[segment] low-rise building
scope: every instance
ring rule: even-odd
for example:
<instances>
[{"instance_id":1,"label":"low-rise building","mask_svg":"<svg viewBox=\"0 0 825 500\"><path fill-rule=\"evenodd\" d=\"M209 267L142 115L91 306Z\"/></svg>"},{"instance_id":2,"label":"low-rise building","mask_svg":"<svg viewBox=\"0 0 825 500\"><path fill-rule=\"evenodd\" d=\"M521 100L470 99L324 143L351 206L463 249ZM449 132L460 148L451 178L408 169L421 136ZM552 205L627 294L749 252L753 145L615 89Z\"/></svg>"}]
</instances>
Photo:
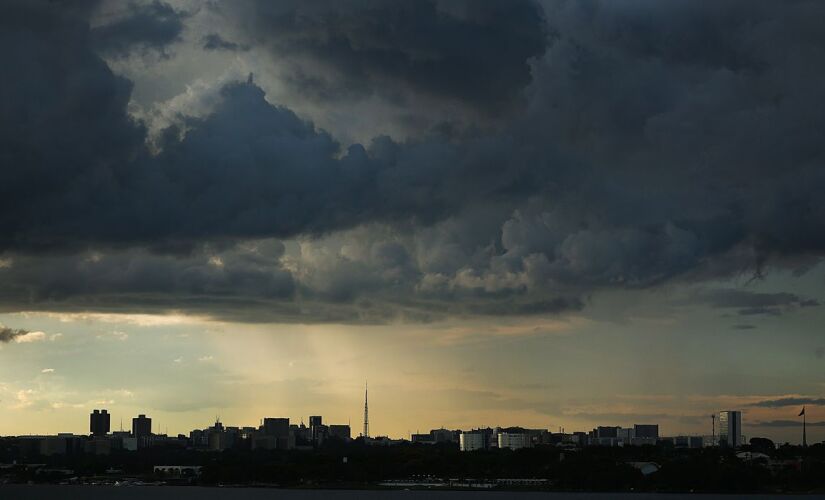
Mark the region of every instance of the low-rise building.
<instances>
[{"instance_id":1,"label":"low-rise building","mask_svg":"<svg viewBox=\"0 0 825 500\"><path fill-rule=\"evenodd\" d=\"M501 432L497 434L498 448L514 450L532 447L532 442L529 434L522 432L515 433L513 432Z\"/></svg>"}]
</instances>

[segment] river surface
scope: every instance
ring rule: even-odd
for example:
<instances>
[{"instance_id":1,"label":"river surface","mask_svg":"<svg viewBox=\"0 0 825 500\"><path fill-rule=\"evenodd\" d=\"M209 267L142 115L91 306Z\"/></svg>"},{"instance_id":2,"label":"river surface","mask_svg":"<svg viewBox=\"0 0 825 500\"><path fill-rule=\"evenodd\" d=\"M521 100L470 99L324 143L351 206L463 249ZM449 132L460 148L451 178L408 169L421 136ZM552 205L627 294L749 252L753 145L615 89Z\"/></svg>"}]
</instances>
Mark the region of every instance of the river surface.
<instances>
[{"instance_id":1,"label":"river surface","mask_svg":"<svg viewBox=\"0 0 825 500\"><path fill-rule=\"evenodd\" d=\"M342 490L300 490L249 488L156 487L150 486L125 487L103 486L45 486L5 485L0 487L0 500L96 500L115 499L138 500L148 499L157 500L218 500L222 499L237 500L327 500L421 500L425 499L462 500L495 500L511 498L562 500L605 500L616 497L622 500L689 500L702 499L707 500L772 499L799 499L800 495L699 495L677 494L645 494L571 493L477 491L466 491ZM811 495L804 498L825 498L825 495Z\"/></svg>"}]
</instances>

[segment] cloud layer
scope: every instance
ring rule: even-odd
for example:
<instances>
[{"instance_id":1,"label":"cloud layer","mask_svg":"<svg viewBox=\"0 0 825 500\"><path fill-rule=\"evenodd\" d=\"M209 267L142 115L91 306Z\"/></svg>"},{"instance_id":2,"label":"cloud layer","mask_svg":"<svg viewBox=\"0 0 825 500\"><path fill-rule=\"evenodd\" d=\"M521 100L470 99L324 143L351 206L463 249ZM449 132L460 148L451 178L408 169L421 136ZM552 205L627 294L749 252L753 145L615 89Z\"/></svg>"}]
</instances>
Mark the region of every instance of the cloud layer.
<instances>
[{"instance_id":1,"label":"cloud layer","mask_svg":"<svg viewBox=\"0 0 825 500\"><path fill-rule=\"evenodd\" d=\"M278 63L281 88L320 109L376 99L412 113L395 117L402 124L417 116L427 125L405 139L382 134L362 143L347 144L285 106L273 104L255 77L222 86L209 112L195 116L182 113L149 149L146 125L130 114L131 82L115 74L106 61L154 50L170 61L186 42L193 14L160 2L125 4L109 1L78 8L43 1L7 2L0 9L0 59L15 72L0 82L0 259L0 306L5 310L52 308L195 308L236 318L255 308L273 317L344 321L384 321L399 316L424 320L440 315L549 314L582 309L590 295L604 289L653 287L676 280L698 281L746 272L759 276L767 264L805 271L825 253L824 159L825 95L824 35L815 22L825 11L819 2L727 2L722 6L686 2L487 2L481 3L347 1L214 3L205 11L226 21L225 30L192 35L194 51L233 53L265 66ZM792 294L759 294L718 292L700 299L712 307L735 308L739 314L776 314L818 303ZM454 110L455 120L443 120L443 109Z\"/></svg>"}]
</instances>

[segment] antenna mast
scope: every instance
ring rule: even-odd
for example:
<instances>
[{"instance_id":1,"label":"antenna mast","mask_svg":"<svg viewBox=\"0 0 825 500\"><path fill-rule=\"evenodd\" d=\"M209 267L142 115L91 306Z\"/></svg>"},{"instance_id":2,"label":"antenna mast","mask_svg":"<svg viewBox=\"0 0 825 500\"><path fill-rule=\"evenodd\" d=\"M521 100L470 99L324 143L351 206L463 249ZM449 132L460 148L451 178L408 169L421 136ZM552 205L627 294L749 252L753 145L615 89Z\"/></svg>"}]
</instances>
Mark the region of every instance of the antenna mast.
<instances>
[{"instance_id":1,"label":"antenna mast","mask_svg":"<svg viewBox=\"0 0 825 500\"><path fill-rule=\"evenodd\" d=\"M365 383L365 399L364 412L363 435L365 438L369 437L369 429L368 406L368 386L366 381Z\"/></svg>"},{"instance_id":2,"label":"antenna mast","mask_svg":"<svg viewBox=\"0 0 825 500\"><path fill-rule=\"evenodd\" d=\"M713 414L711 415L712 421L712 445L715 446L719 443L716 442L715 425L715 421L717 415Z\"/></svg>"}]
</instances>

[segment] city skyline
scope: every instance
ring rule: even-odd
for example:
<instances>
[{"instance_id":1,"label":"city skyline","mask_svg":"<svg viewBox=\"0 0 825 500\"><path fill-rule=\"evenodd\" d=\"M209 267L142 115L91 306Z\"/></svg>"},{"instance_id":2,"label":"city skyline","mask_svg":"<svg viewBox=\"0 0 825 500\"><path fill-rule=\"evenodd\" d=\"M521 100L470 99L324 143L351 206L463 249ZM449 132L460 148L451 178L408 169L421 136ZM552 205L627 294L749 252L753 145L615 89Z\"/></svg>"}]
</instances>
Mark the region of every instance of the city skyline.
<instances>
[{"instance_id":1,"label":"city skyline","mask_svg":"<svg viewBox=\"0 0 825 500\"><path fill-rule=\"evenodd\" d=\"M329 417L366 432L400 437L426 429L492 426L577 429L656 422L664 433L708 434L719 410L740 410L745 434L800 443L803 406L809 444L825 440L825 141L825 33L816 21L825 17L823 2L604 0L352 0L216 1L182 0L8 0L0 3L0 58L9 75L0 80L0 435L84 431L93 408L114 410L110 425L143 413L173 433L194 428L215 417L248 425L265 416Z\"/></svg>"},{"instance_id":2,"label":"city skyline","mask_svg":"<svg viewBox=\"0 0 825 500\"><path fill-rule=\"evenodd\" d=\"M716 439L727 443L735 448L747 443L748 438L772 436L769 434L746 435L745 429L750 429L757 433L760 426L742 426L742 410L720 410L711 414L711 432L682 432L678 429L666 429L661 434L659 422L634 423L630 425L636 428L638 434L641 427L643 435L649 431L645 428L655 428L655 437L670 436L693 436ZM164 436L187 435L192 432L170 432L167 427L153 427L151 416L142 413L132 419L131 435L135 436L155 434ZM110 419L112 415L108 408L95 408L89 416L89 432L91 436L106 436L111 429ZM405 435L377 434L369 432L369 423L367 399L368 392L365 388L364 403L364 413L361 432L353 437L387 437L391 439L414 440L414 436L420 433L421 426L417 426L415 430L408 430ZM276 419L284 419L291 424L311 429L316 425L320 425L324 416L315 414L298 416L260 417L259 422L263 428L267 420ZM806 446L807 428L806 424L807 414L805 406L796 417L805 416L802 422L786 421L783 426L793 428L802 436L797 443L792 439L785 442ZM525 428L524 426L510 423L509 425L489 424L474 426L430 427L430 432L440 429L463 432L472 432L476 429L507 428ZM562 425L537 427L549 433L572 434L586 432L588 430L566 428ZM609 421L593 427L595 429L625 427L629 422ZM17 434L23 436L66 434L84 435L83 433L73 432L37 433L32 432ZM245 425L249 422L235 422L229 427L240 428L255 428L255 425ZM215 425L226 424L219 414L214 417ZM352 429L352 419L347 418L346 428ZM123 429L123 417L121 416L119 433L129 429ZM135 430L138 421L144 422L139 431ZM813 427L823 426L821 422L813 422ZM733 432L734 438L730 438Z\"/></svg>"}]
</instances>

